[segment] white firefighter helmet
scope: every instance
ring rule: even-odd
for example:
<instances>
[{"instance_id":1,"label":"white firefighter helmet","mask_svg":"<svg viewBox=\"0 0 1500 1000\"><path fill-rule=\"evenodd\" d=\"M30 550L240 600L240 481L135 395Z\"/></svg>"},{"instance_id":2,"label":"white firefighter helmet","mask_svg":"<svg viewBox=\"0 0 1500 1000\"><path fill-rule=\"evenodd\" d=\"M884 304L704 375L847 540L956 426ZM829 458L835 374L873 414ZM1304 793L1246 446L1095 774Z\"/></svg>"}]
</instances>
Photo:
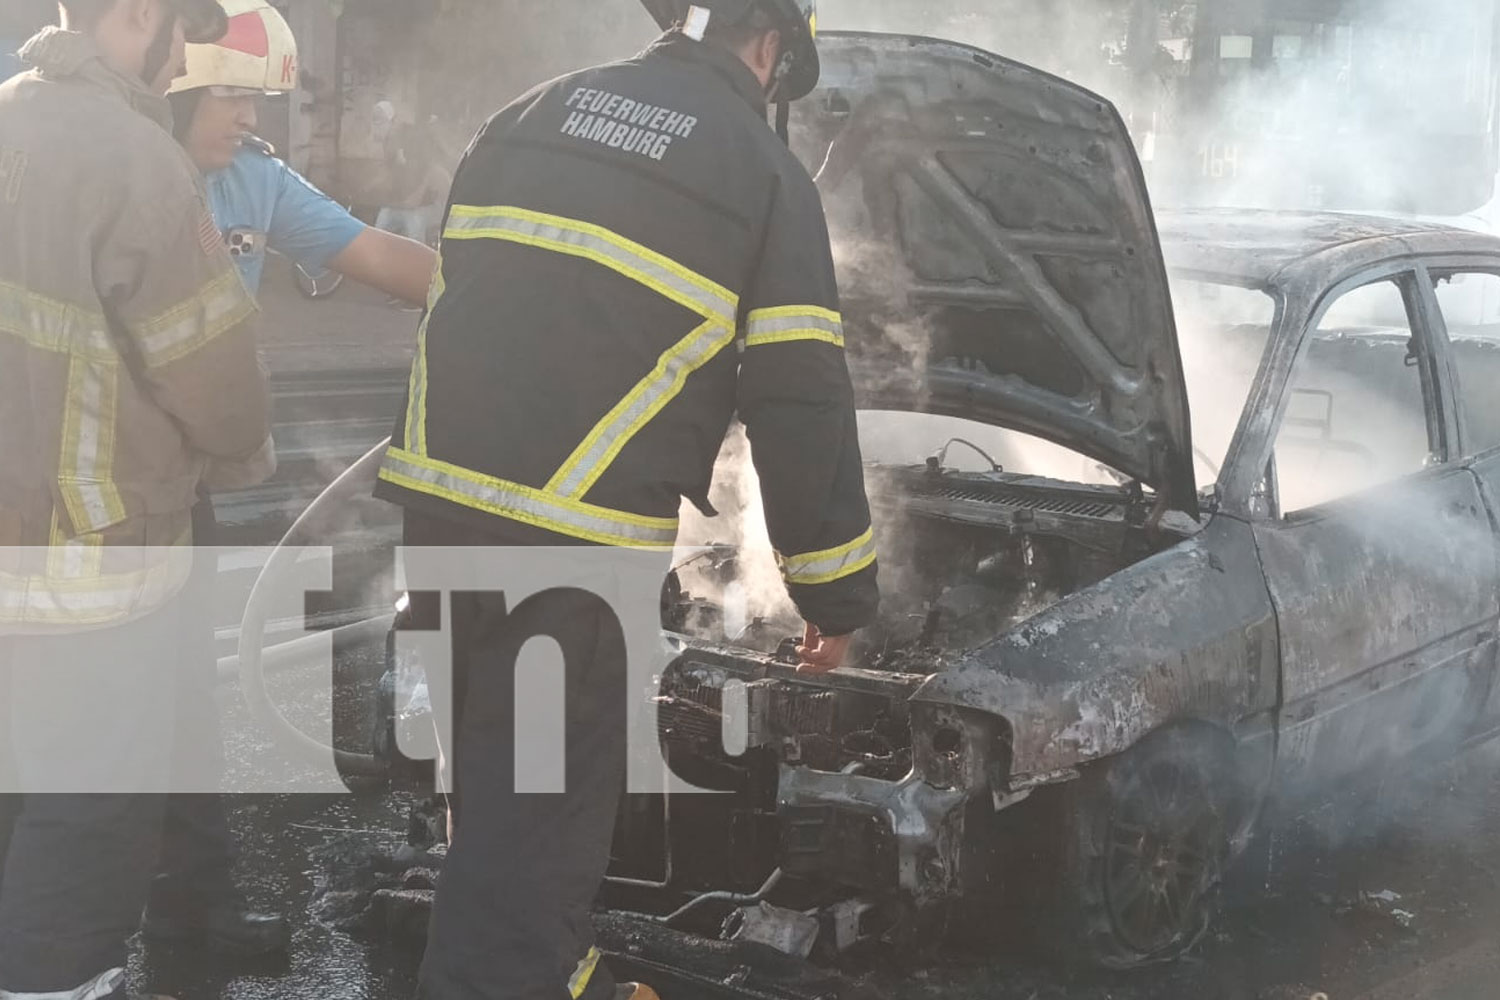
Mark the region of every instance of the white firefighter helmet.
<instances>
[{"instance_id":1,"label":"white firefighter helmet","mask_svg":"<svg viewBox=\"0 0 1500 1000\"><path fill-rule=\"evenodd\" d=\"M295 89L298 78L298 56L295 38L284 17L265 0L221 0L228 19L228 29L218 41L207 44L191 44L187 46L185 74L173 81L171 92L176 93L203 88L221 88L230 93L279 93Z\"/></svg>"}]
</instances>

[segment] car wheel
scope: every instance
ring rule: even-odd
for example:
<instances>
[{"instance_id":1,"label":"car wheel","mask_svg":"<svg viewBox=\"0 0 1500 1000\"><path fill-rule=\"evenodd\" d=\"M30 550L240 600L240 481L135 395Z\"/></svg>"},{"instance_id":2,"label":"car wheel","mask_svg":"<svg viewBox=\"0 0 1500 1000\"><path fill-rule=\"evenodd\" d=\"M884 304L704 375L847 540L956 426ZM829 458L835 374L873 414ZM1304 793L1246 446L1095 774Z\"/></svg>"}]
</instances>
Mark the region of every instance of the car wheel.
<instances>
[{"instance_id":1,"label":"car wheel","mask_svg":"<svg viewBox=\"0 0 1500 1000\"><path fill-rule=\"evenodd\" d=\"M1245 815L1232 758L1217 742L1189 729L1156 732L1126 753L1096 767L1066 789L1062 804L1061 877L1057 883L1054 943L1062 946L1065 958L1118 970L1173 960L1192 948L1209 928L1230 854L1230 843Z\"/></svg>"}]
</instances>

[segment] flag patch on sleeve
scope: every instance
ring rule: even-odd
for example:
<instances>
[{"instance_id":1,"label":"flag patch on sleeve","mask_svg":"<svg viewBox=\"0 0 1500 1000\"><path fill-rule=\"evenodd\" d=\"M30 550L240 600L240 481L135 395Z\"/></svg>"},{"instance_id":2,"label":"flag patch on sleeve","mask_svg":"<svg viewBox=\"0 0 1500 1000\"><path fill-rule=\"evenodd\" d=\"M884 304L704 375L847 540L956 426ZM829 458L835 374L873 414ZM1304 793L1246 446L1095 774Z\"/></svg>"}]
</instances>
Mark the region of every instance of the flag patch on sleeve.
<instances>
[{"instance_id":1,"label":"flag patch on sleeve","mask_svg":"<svg viewBox=\"0 0 1500 1000\"><path fill-rule=\"evenodd\" d=\"M199 238L201 247L207 255L212 256L221 251L224 244L222 235L211 214L205 208L200 210Z\"/></svg>"}]
</instances>

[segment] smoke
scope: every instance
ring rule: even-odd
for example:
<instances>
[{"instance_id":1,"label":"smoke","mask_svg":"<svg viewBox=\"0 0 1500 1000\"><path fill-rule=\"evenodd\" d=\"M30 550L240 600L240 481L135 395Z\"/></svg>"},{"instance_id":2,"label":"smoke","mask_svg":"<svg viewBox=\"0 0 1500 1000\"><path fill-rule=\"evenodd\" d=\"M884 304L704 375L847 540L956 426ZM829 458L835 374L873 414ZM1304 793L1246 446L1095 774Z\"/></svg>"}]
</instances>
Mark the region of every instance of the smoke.
<instances>
[{"instance_id":1,"label":"smoke","mask_svg":"<svg viewBox=\"0 0 1500 1000\"><path fill-rule=\"evenodd\" d=\"M1085 0L823 0L819 18L825 27L936 36L973 45L1067 78L1112 100L1130 122L1157 204L1356 210L1454 216L1481 209L1491 198L1497 163L1493 142L1496 103L1495 12L1487 0L1447 0L1440 4L1415 4L1405 0L1360 0L1267 18L1263 5L1207 5L1174 0L1135 3Z\"/></svg>"},{"instance_id":2,"label":"smoke","mask_svg":"<svg viewBox=\"0 0 1500 1000\"><path fill-rule=\"evenodd\" d=\"M750 444L743 425L736 422L726 437L716 466L710 502L719 515L710 519L691 504L684 503L676 558L684 588L691 592L715 594L720 585L711 572L709 560L692 558L702 549L717 546L731 547L737 551L735 580L724 596L727 638L732 638L748 624L761 619L794 629L800 619L786 591L767 530L759 480L752 461Z\"/></svg>"},{"instance_id":3,"label":"smoke","mask_svg":"<svg viewBox=\"0 0 1500 1000\"><path fill-rule=\"evenodd\" d=\"M1412 4L1403 0L1375 0L1329 8L1323 19L1235 21L1226 13L1200 13L1197 38L1189 31L1162 36L1154 82L1161 102L1149 143L1143 121L1137 138L1152 156L1147 165L1157 203L1274 208L1331 209L1453 216L1480 208L1492 196L1496 167L1493 134L1496 89L1492 47L1495 36L1494 7L1482 0L1453 0L1440 4Z\"/></svg>"},{"instance_id":4,"label":"smoke","mask_svg":"<svg viewBox=\"0 0 1500 1000\"><path fill-rule=\"evenodd\" d=\"M1121 47L1126 29L1125 5L1104 0L966 0L823 0L819 7L820 24L828 29L876 31L927 36L963 42L1037 67L1098 91L1107 92L1119 75L1113 55Z\"/></svg>"},{"instance_id":5,"label":"smoke","mask_svg":"<svg viewBox=\"0 0 1500 1000\"><path fill-rule=\"evenodd\" d=\"M1182 280L1173 282L1172 291L1181 357L1186 384L1195 450L1195 472L1200 488L1216 482L1270 338L1276 305L1269 295L1258 290L1204 282Z\"/></svg>"},{"instance_id":6,"label":"smoke","mask_svg":"<svg viewBox=\"0 0 1500 1000\"><path fill-rule=\"evenodd\" d=\"M637 0L588 0L584 2L535 4L524 0L486 0L482 3L451 4L418 27L418 63L426 108L457 129L471 134L493 113L539 83L593 65L626 59L645 48L656 34L656 26Z\"/></svg>"},{"instance_id":7,"label":"smoke","mask_svg":"<svg viewBox=\"0 0 1500 1000\"><path fill-rule=\"evenodd\" d=\"M905 291L915 281L896 241L881 241L847 235L869 231L844 218L855 198L845 196L827 201L831 233L835 233L833 253L846 325L854 329L849 339L851 360L856 367L861 389L867 392L903 388L921 398L921 373L927 368L934 337L930 324L917 312Z\"/></svg>"}]
</instances>

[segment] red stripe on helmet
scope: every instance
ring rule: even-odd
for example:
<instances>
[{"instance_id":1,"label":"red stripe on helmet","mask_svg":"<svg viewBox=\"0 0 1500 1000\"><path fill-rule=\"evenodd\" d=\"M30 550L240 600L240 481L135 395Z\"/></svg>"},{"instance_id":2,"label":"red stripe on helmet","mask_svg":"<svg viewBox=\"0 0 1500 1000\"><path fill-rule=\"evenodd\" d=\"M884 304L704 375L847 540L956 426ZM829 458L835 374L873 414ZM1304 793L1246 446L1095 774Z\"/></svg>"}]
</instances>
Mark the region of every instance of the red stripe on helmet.
<instances>
[{"instance_id":1,"label":"red stripe on helmet","mask_svg":"<svg viewBox=\"0 0 1500 1000\"><path fill-rule=\"evenodd\" d=\"M250 12L230 18L228 31L216 44L225 48L245 53L252 56L264 58L268 56L270 47L268 34L264 21L257 12Z\"/></svg>"}]
</instances>

